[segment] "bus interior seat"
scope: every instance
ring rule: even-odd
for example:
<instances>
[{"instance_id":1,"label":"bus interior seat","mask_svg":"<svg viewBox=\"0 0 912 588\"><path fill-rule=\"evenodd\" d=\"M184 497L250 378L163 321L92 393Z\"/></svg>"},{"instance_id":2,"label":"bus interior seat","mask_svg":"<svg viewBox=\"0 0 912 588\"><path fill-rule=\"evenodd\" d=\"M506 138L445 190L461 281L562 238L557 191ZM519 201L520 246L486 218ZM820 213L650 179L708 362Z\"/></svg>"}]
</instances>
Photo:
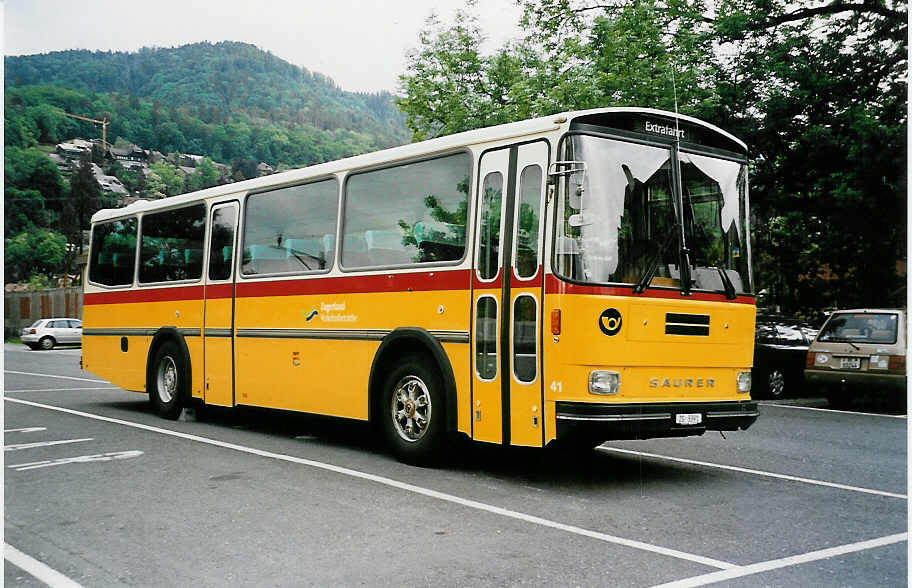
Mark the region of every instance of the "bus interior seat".
<instances>
[{"instance_id":1,"label":"bus interior seat","mask_svg":"<svg viewBox=\"0 0 912 588\"><path fill-rule=\"evenodd\" d=\"M290 269L287 262L285 249L281 249L267 245L255 244L245 248L245 262L244 267L245 273L263 274L288 272Z\"/></svg>"},{"instance_id":2,"label":"bus interior seat","mask_svg":"<svg viewBox=\"0 0 912 588\"><path fill-rule=\"evenodd\" d=\"M322 239L313 238L290 238L285 240L284 244L287 260L290 266L302 270L307 270L322 269L326 267L326 262Z\"/></svg>"},{"instance_id":3,"label":"bus interior seat","mask_svg":"<svg viewBox=\"0 0 912 588\"><path fill-rule=\"evenodd\" d=\"M133 253L116 252L112 254L112 265L115 267L129 267L133 262L135 257Z\"/></svg>"},{"instance_id":4,"label":"bus interior seat","mask_svg":"<svg viewBox=\"0 0 912 588\"><path fill-rule=\"evenodd\" d=\"M367 251L367 243L363 234L354 234L344 234L342 246L342 258L344 267L363 267L372 265Z\"/></svg>"},{"instance_id":5,"label":"bus interior seat","mask_svg":"<svg viewBox=\"0 0 912 588\"><path fill-rule=\"evenodd\" d=\"M201 267L203 255L202 249L193 248L189 248L184 251L184 260L187 267L197 268Z\"/></svg>"},{"instance_id":6,"label":"bus interior seat","mask_svg":"<svg viewBox=\"0 0 912 588\"><path fill-rule=\"evenodd\" d=\"M412 256L406 247L415 247L403 245L403 236L400 231L390 230L367 230L364 235L369 260L371 265L392 265L412 262Z\"/></svg>"},{"instance_id":7,"label":"bus interior seat","mask_svg":"<svg viewBox=\"0 0 912 588\"><path fill-rule=\"evenodd\" d=\"M331 265L333 258L334 260L335 244L335 234L324 234L322 238L323 244L323 249L326 260L328 265Z\"/></svg>"}]
</instances>

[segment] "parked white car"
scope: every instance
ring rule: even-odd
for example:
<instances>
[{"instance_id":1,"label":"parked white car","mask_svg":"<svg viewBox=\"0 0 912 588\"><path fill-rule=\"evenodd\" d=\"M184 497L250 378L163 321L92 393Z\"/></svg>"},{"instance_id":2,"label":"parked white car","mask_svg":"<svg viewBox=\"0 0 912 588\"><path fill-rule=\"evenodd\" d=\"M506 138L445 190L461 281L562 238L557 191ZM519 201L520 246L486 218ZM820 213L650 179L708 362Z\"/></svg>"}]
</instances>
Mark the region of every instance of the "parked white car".
<instances>
[{"instance_id":1,"label":"parked white car","mask_svg":"<svg viewBox=\"0 0 912 588\"><path fill-rule=\"evenodd\" d=\"M48 350L52 349L57 345L69 345L74 344L81 345L82 333L82 321L74 318L50 318L37 320L30 326L22 330L21 339L24 344L34 350L41 349Z\"/></svg>"}]
</instances>

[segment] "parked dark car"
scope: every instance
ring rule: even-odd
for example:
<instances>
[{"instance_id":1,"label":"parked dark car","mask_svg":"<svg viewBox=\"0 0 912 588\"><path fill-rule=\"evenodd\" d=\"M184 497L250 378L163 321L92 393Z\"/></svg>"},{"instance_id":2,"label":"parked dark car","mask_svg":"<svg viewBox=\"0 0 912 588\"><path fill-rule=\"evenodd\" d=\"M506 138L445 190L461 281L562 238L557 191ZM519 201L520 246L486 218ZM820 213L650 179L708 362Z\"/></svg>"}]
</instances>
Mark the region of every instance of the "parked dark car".
<instances>
[{"instance_id":1,"label":"parked dark car","mask_svg":"<svg viewBox=\"0 0 912 588\"><path fill-rule=\"evenodd\" d=\"M798 320L784 317L758 315L755 334L754 366L752 370L752 395L756 398L780 398L788 392L793 392L801 387L808 348L817 331L809 325Z\"/></svg>"}]
</instances>

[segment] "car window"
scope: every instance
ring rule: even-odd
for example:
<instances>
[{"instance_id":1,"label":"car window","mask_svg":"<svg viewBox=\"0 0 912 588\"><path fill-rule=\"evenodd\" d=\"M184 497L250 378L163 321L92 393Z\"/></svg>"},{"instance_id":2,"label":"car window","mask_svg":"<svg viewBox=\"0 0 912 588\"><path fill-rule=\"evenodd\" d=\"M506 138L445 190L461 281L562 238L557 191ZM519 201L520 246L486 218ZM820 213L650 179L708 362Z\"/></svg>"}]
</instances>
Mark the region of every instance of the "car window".
<instances>
[{"instance_id":1,"label":"car window","mask_svg":"<svg viewBox=\"0 0 912 588\"><path fill-rule=\"evenodd\" d=\"M832 316L820 333L817 341L835 341L869 343L895 343L897 339L897 329L898 315L891 313L842 313Z\"/></svg>"},{"instance_id":2,"label":"car window","mask_svg":"<svg viewBox=\"0 0 912 588\"><path fill-rule=\"evenodd\" d=\"M81 325L80 321L74 320L70 320L68 321L70 329L71 328L79 328L82 326Z\"/></svg>"},{"instance_id":3,"label":"car window","mask_svg":"<svg viewBox=\"0 0 912 588\"><path fill-rule=\"evenodd\" d=\"M777 329L781 343L789 345L802 345L807 343L804 333L800 325L796 325L778 324Z\"/></svg>"},{"instance_id":4,"label":"car window","mask_svg":"<svg viewBox=\"0 0 912 588\"><path fill-rule=\"evenodd\" d=\"M775 325L768 323L757 323L756 330L756 338L757 342L762 343L774 344L777 343L777 334Z\"/></svg>"},{"instance_id":5,"label":"car window","mask_svg":"<svg viewBox=\"0 0 912 588\"><path fill-rule=\"evenodd\" d=\"M36 328L40 326L44 321L44 319L39 319L30 325L30 328Z\"/></svg>"},{"instance_id":6,"label":"car window","mask_svg":"<svg viewBox=\"0 0 912 588\"><path fill-rule=\"evenodd\" d=\"M57 321L49 321L45 324L45 328L57 328Z\"/></svg>"}]
</instances>

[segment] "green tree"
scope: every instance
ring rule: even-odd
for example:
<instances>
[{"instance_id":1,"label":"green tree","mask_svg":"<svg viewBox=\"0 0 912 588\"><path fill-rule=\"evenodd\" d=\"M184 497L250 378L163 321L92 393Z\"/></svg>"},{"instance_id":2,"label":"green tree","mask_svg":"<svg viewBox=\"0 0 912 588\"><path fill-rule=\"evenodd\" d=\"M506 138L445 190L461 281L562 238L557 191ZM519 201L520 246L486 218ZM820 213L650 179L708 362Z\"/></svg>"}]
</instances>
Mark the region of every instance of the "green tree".
<instances>
[{"instance_id":1,"label":"green tree","mask_svg":"<svg viewBox=\"0 0 912 588\"><path fill-rule=\"evenodd\" d=\"M39 191L27 189L23 190L12 186L6 186L4 190L5 224L5 234L9 235L14 234L37 227L48 227L51 223L52 214L45 208L45 199Z\"/></svg>"},{"instance_id":2,"label":"green tree","mask_svg":"<svg viewBox=\"0 0 912 588\"><path fill-rule=\"evenodd\" d=\"M140 192L142 197L148 199L160 199L166 197L166 189L165 184L160 175L154 171L150 171L145 177L143 181L143 186Z\"/></svg>"},{"instance_id":3,"label":"green tree","mask_svg":"<svg viewBox=\"0 0 912 588\"><path fill-rule=\"evenodd\" d=\"M205 156L197 167L195 172L186 179L187 187L188 191L193 191L207 188L218 185L220 177L219 171L212 160Z\"/></svg>"},{"instance_id":4,"label":"green tree","mask_svg":"<svg viewBox=\"0 0 912 588\"><path fill-rule=\"evenodd\" d=\"M161 182L162 192L167 196L174 196L184 193L185 183L183 173L175 166L163 161L154 163L149 166L151 172L155 174Z\"/></svg>"},{"instance_id":5,"label":"green tree","mask_svg":"<svg viewBox=\"0 0 912 588\"><path fill-rule=\"evenodd\" d=\"M34 190L40 193L48 207L59 211L63 198L64 184L61 176L55 164L48 158L46 154L35 148L22 149L17 147L7 147L4 152L4 187L13 187L23 190Z\"/></svg>"},{"instance_id":6,"label":"green tree","mask_svg":"<svg viewBox=\"0 0 912 588\"><path fill-rule=\"evenodd\" d=\"M892 219L906 219L906 6L892 1L856 3L831 2L807 8L782 0L726 0L715 5L701 0L623 0L609 4L575 0L526 0L523 4L523 37L484 57L479 49L484 36L471 13L473 2L457 14L452 28L429 20L400 80L403 96L398 102L416 139L566 110L618 105L659 107L701 117L743 138L750 145L757 287L770 290L772 303L794 312L833 305L902 305L904 277L896 272L906 259L904 222Z\"/></svg>"},{"instance_id":7,"label":"green tree","mask_svg":"<svg viewBox=\"0 0 912 588\"><path fill-rule=\"evenodd\" d=\"M5 283L23 281L36 274L52 274L61 272L66 252L66 238L62 234L46 229L35 229L26 231L4 239L5 273L4 271Z\"/></svg>"},{"instance_id":8,"label":"green tree","mask_svg":"<svg viewBox=\"0 0 912 588\"><path fill-rule=\"evenodd\" d=\"M718 116L722 125L747 139L754 156L751 199L754 207L758 286L769 290L772 303L795 313L828 306L899 306L905 304L905 278L896 271L906 259L906 144L907 15L905 5L889 2L829 3L809 8L778 0L761 4L745 0L729 0L719 5L718 40L737 49L737 58L721 63L717 87L721 98Z\"/></svg>"}]
</instances>

